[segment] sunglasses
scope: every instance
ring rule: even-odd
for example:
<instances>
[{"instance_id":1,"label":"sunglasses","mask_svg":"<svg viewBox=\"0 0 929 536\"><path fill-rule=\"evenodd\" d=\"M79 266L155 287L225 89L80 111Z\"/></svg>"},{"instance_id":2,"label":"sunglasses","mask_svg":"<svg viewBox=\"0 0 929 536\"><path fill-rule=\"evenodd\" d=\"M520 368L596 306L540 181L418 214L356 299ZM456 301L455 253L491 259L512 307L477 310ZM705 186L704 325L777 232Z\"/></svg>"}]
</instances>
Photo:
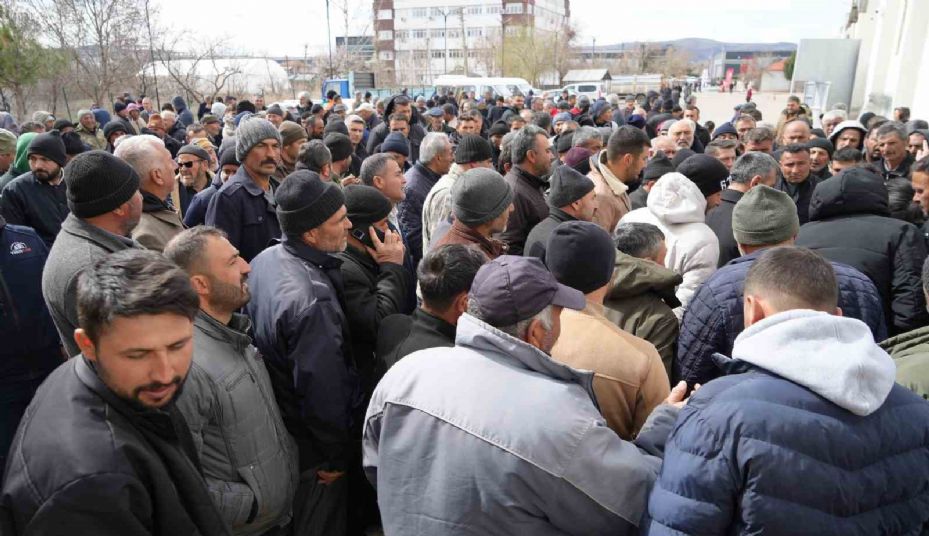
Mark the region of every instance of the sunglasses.
<instances>
[{"instance_id":1,"label":"sunglasses","mask_svg":"<svg viewBox=\"0 0 929 536\"><path fill-rule=\"evenodd\" d=\"M202 160L196 160L198 161L178 162L178 165L181 167L187 168L191 168L197 163L202 162Z\"/></svg>"}]
</instances>

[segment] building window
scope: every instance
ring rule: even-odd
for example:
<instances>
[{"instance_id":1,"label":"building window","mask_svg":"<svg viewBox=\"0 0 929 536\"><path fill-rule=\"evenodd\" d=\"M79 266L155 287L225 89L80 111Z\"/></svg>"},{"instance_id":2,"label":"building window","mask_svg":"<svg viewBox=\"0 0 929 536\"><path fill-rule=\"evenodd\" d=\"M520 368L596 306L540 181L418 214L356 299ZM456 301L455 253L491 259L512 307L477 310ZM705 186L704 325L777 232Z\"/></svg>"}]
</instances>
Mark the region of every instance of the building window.
<instances>
[{"instance_id":1,"label":"building window","mask_svg":"<svg viewBox=\"0 0 929 536\"><path fill-rule=\"evenodd\" d=\"M483 28L479 27L470 27L472 28L467 28L466 33L467 37L479 37L483 36Z\"/></svg>"},{"instance_id":2,"label":"building window","mask_svg":"<svg viewBox=\"0 0 929 536\"><path fill-rule=\"evenodd\" d=\"M393 13L391 9L381 9L379 10L378 11L378 19L381 20L387 20L392 19L393 15Z\"/></svg>"},{"instance_id":3,"label":"building window","mask_svg":"<svg viewBox=\"0 0 929 536\"><path fill-rule=\"evenodd\" d=\"M426 59L427 55L425 50L414 50L413 53L413 59L416 60L422 60Z\"/></svg>"},{"instance_id":4,"label":"building window","mask_svg":"<svg viewBox=\"0 0 929 536\"><path fill-rule=\"evenodd\" d=\"M380 51L378 54L378 58L381 60L390 60L394 59L393 51L385 50L384 51Z\"/></svg>"},{"instance_id":5,"label":"building window","mask_svg":"<svg viewBox=\"0 0 929 536\"><path fill-rule=\"evenodd\" d=\"M413 39L423 39L427 36L427 31L424 29L415 29L410 31Z\"/></svg>"},{"instance_id":6,"label":"building window","mask_svg":"<svg viewBox=\"0 0 929 536\"><path fill-rule=\"evenodd\" d=\"M431 9L431 16L434 17L443 17L444 15L443 10L440 8L435 8L435 7Z\"/></svg>"},{"instance_id":7,"label":"building window","mask_svg":"<svg viewBox=\"0 0 929 536\"><path fill-rule=\"evenodd\" d=\"M392 40L393 38L393 31L391 30L382 30L378 32L378 39L381 40Z\"/></svg>"},{"instance_id":8,"label":"building window","mask_svg":"<svg viewBox=\"0 0 929 536\"><path fill-rule=\"evenodd\" d=\"M481 15L482 13L482 6L480 5L475 5L473 6L469 6L465 9L465 13L468 15Z\"/></svg>"},{"instance_id":9,"label":"building window","mask_svg":"<svg viewBox=\"0 0 929 536\"><path fill-rule=\"evenodd\" d=\"M432 38L443 38L445 37L445 33L444 29L432 29L430 33Z\"/></svg>"},{"instance_id":10,"label":"building window","mask_svg":"<svg viewBox=\"0 0 929 536\"><path fill-rule=\"evenodd\" d=\"M525 11L522 3L507 3L505 12L508 14L521 14Z\"/></svg>"},{"instance_id":11,"label":"building window","mask_svg":"<svg viewBox=\"0 0 929 536\"><path fill-rule=\"evenodd\" d=\"M486 14L499 14L503 12L502 7L498 5L487 5L489 6L485 6L485 10Z\"/></svg>"},{"instance_id":12,"label":"building window","mask_svg":"<svg viewBox=\"0 0 929 536\"><path fill-rule=\"evenodd\" d=\"M468 52L468 58L477 58L478 56L478 50L473 49L469 49Z\"/></svg>"},{"instance_id":13,"label":"building window","mask_svg":"<svg viewBox=\"0 0 929 536\"><path fill-rule=\"evenodd\" d=\"M397 30L395 33L395 37L396 39L401 41L405 40L409 38L409 31L405 30Z\"/></svg>"},{"instance_id":14,"label":"building window","mask_svg":"<svg viewBox=\"0 0 929 536\"><path fill-rule=\"evenodd\" d=\"M456 39L461 37L461 33L459 29L448 29L446 37L450 39Z\"/></svg>"},{"instance_id":15,"label":"building window","mask_svg":"<svg viewBox=\"0 0 929 536\"><path fill-rule=\"evenodd\" d=\"M513 35L518 35L522 29L522 27L520 26L515 26L511 25L506 27L505 32L506 30L506 35L515 36Z\"/></svg>"},{"instance_id":16,"label":"building window","mask_svg":"<svg viewBox=\"0 0 929 536\"><path fill-rule=\"evenodd\" d=\"M431 51L431 57L434 59L443 59L445 58L445 54L444 50L435 50Z\"/></svg>"},{"instance_id":17,"label":"building window","mask_svg":"<svg viewBox=\"0 0 929 536\"><path fill-rule=\"evenodd\" d=\"M451 58L462 58L463 54L461 49L450 49L448 52L448 57Z\"/></svg>"},{"instance_id":18,"label":"building window","mask_svg":"<svg viewBox=\"0 0 929 536\"><path fill-rule=\"evenodd\" d=\"M414 8L410 11L412 11L411 16L413 18L426 18L427 16L427 8Z\"/></svg>"}]
</instances>

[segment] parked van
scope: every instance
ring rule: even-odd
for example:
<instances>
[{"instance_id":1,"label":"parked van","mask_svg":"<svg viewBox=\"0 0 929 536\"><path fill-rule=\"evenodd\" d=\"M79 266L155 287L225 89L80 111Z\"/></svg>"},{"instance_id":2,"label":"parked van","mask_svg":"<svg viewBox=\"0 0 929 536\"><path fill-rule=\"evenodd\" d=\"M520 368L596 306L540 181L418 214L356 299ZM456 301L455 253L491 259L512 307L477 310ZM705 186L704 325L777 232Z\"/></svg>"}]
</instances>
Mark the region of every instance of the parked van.
<instances>
[{"instance_id":1,"label":"parked van","mask_svg":"<svg viewBox=\"0 0 929 536\"><path fill-rule=\"evenodd\" d=\"M435 79L434 84L439 94L445 94L450 90L456 94L473 91L479 99L488 89L496 95L500 95L507 98L517 94L527 96L532 89L531 85L524 79L504 77L468 77L460 75L444 75Z\"/></svg>"},{"instance_id":2,"label":"parked van","mask_svg":"<svg viewBox=\"0 0 929 536\"><path fill-rule=\"evenodd\" d=\"M577 83L569 84L558 90L559 94L566 91L570 94L580 96L586 96L592 99L598 98L607 94L607 89L604 83L600 82L583 82Z\"/></svg>"}]
</instances>

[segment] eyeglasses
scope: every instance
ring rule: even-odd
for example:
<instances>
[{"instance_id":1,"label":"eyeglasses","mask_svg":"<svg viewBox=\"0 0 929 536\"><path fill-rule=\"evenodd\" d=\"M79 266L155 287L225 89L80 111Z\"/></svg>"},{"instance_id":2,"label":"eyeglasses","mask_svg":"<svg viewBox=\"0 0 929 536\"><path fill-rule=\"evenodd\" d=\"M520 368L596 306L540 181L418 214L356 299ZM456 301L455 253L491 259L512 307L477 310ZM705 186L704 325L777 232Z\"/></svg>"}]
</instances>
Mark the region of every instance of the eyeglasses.
<instances>
[{"instance_id":1,"label":"eyeglasses","mask_svg":"<svg viewBox=\"0 0 929 536\"><path fill-rule=\"evenodd\" d=\"M195 164L204 161L201 159L196 161L181 162L177 162L180 167L189 168L193 167Z\"/></svg>"}]
</instances>

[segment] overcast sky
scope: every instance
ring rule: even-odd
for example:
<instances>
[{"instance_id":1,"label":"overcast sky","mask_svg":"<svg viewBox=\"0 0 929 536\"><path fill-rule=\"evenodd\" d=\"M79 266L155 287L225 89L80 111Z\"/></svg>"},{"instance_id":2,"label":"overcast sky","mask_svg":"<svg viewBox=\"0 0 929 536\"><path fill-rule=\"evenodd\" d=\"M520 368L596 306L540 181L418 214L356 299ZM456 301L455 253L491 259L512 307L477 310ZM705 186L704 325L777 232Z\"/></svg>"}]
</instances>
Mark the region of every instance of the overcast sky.
<instances>
[{"instance_id":1,"label":"overcast sky","mask_svg":"<svg viewBox=\"0 0 929 536\"><path fill-rule=\"evenodd\" d=\"M802 38L838 37L852 0L662 0L652 3L639 0L571 0L572 20L581 32L577 43L588 47L594 38L599 46L626 41L656 41L692 37L700 37L733 42L796 42ZM302 56L306 45L310 55L324 53L327 43L324 0L270 0L239 2L201 2L186 0L152 0L160 9L163 22L175 28L188 30L195 35L223 36L232 47L241 53ZM331 0L332 38L346 34L345 17L340 7L347 4L349 8L349 33L353 35L371 29L370 0Z\"/></svg>"}]
</instances>

